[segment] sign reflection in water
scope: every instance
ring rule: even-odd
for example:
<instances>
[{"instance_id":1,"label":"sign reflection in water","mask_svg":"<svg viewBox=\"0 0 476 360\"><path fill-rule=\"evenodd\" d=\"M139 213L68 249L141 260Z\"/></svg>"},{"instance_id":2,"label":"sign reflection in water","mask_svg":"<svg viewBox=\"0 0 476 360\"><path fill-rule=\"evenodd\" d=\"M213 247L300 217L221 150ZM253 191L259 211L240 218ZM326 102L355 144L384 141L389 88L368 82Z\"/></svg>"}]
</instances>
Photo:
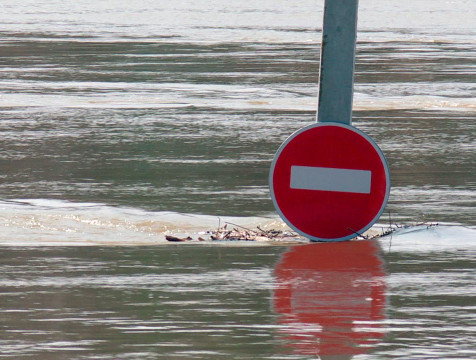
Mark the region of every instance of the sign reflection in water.
<instances>
[{"instance_id":1,"label":"sign reflection in water","mask_svg":"<svg viewBox=\"0 0 476 360\"><path fill-rule=\"evenodd\" d=\"M284 327L283 335L291 345L295 352L305 355L316 355L323 359L351 359L354 355L366 352L384 336L382 321L385 317L386 294L384 262L380 257L378 242L369 240L362 241L339 243L315 244L293 247L284 254L274 270L277 283L274 293L274 304L276 312L281 315L279 321Z\"/></svg>"}]
</instances>

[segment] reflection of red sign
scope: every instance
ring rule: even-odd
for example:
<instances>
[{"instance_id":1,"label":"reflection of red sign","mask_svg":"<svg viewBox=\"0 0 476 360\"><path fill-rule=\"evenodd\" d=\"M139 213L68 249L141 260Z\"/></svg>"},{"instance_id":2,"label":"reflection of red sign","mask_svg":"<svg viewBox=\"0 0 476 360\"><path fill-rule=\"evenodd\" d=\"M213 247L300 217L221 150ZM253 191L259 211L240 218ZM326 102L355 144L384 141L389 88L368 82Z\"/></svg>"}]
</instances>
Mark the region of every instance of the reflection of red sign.
<instances>
[{"instance_id":1,"label":"reflection of red sign","mask_svg":"<svg viewBox=\"0 0 476 360\"><path fill-rule=\"evenodd\" d=\"M317 123L297 131L286 140L276 154L270 171L270 193L277 211L287 224L302 235L315 240L333 241L350 239L370 228L378 219L385 207L390 192L390 180L388 167L384 155L372 139L352 126L334 123Z\"/></svg>"},{"instance_id":2,"label":"reflection of red sign","mask_svg":"<svg viewBox=\"0 0 476 360\"><path fill-rule=\"evenodd\" d=\"M377 254L378 250L378 242L365 240L347 243L318 244L295 246L285 253L275 269L277 284L274 293L274 304L276 312L281 314L280 323L285 325L286 337L299 354L312 355L350 355L364 353L369 346L376 343L383 335L380 322L385 318L385 289L383 263Z\"/></svg>"}]
</instances>

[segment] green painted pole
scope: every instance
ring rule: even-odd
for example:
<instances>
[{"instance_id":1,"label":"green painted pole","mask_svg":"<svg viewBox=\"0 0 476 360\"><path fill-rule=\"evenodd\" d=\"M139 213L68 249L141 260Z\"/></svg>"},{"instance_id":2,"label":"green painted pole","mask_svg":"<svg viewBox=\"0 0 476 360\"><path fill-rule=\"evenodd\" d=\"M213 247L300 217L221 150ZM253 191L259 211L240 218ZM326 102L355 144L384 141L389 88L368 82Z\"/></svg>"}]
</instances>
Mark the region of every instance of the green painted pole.
<instances>
[{"instance_id":1,"label":"green painted pole","mask_svg":"<svg viewBox=\"0 0 476 360\"><path fill-rule=\"evenodd\" d=\"M354 75L355 53L357 26L358 0L325 0L324 19L321 52L317 122L337 122L351 125L352 119L352 110Z\"/></svg>"}]
</instances>

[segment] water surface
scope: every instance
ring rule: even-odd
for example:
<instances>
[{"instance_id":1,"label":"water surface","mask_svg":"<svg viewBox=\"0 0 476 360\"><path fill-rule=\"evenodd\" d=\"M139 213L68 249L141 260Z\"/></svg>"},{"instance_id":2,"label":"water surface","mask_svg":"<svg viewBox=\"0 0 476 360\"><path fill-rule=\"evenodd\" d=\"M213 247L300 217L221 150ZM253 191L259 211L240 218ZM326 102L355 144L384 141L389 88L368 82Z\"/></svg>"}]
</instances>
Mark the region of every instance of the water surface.
<instances>
[{"instance_id":1,"label":"water surface","mask_svg":"<svg viewBox=\"0 0 476 360\"><path fill-rule=\"evenodd\" d=\"M105 247L5 248L0 255L1 284L0 357L7 359L315 359L318 355L323 359L383 359L468 359L474 357L474 267L472 263L475 255L474 231L440 227L429 229L423 228L397 234L391 239L314 245L251 247L170 246L156 247Z\"/></svg>"},{"instance_id":2,"label":"water surface","mask_svg":"<svg viewBox=\"0 0 476 360\"><path fill-rule=\"evenodd\" d=\"M2 0L0 10L0 359L48 359L467 359L474 358L474 257L476 188L475 55L475 1L360 1L353 125L375 138L389 161L393 184L389 204L374 231L396 223L410 226L380 240L295 246L270 246L254 243L169 245L165 234L198 235L227 221L248 227L282 228L268 195L268 170L276 149L292 132L315 121L323 1L242 1L233 3L211 0L137 1L58 1ZM438 227L413 226L422 221L439 222Z\"/></svg>"}]
</instances>

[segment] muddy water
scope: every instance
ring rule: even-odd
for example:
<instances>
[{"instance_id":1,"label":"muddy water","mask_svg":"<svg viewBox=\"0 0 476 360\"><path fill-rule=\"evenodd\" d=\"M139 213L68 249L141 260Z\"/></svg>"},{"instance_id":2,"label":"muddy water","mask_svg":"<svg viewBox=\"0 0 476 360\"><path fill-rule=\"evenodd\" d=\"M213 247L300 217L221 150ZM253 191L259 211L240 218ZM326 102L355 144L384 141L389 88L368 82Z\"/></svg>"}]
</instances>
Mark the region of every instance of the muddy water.
<instances>
[{"instance_id":1,"label":"muddy water","mask_svg":"<svg viewBox=\"0 0 476 360\"><path fill-rule=\"evenodd\" d=\"M389 160L393 186L387 210L379 223L440 222L439 227L410 227L380 241L293 247L240 244L232 246L169 246L164 239L165 233L193 233L213 229L225 219L247 226L280 226L269 197L267 175L273 154L290 133L315 121L323 1L242 1L235 4L219 1L76 1L66 7L62 1L2 1L0 8L0 237L0 358L13 359L363 359L474 359L474 264L476 165L474 70L474 1L360 1L353 125L373 136Z\"/></svg>"}]
</instances>

